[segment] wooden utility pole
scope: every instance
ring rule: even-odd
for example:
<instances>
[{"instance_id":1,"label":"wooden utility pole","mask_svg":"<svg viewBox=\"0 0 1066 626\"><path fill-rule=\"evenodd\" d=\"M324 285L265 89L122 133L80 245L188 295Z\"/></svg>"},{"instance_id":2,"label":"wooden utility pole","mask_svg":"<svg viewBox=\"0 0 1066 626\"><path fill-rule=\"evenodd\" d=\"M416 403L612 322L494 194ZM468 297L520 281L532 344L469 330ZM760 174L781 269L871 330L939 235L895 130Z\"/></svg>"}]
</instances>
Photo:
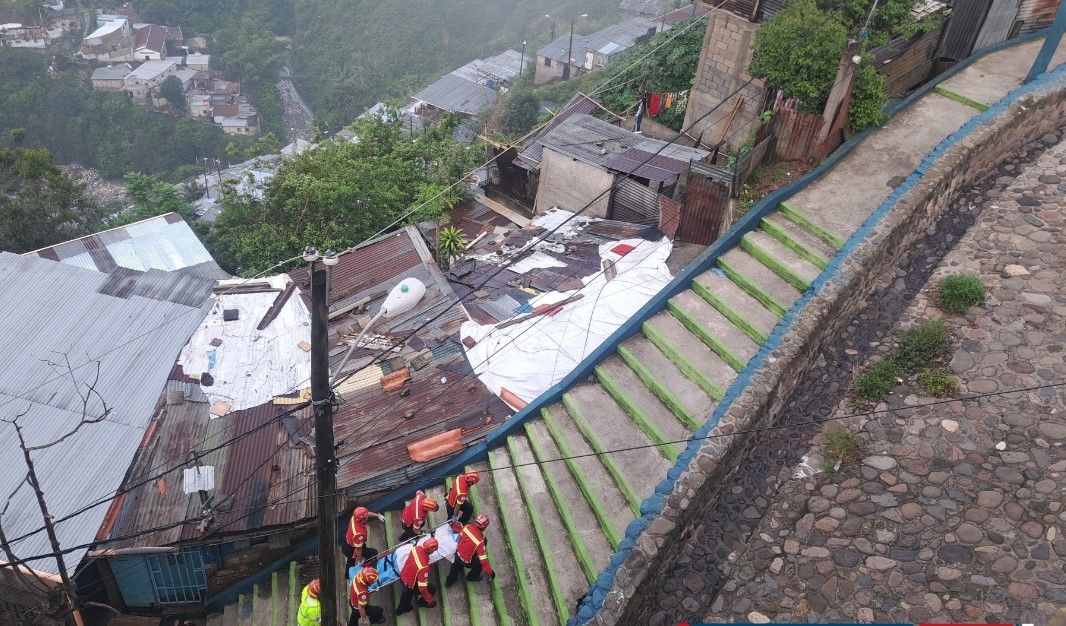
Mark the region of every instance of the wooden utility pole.
<instances>
[{"instance_id":1,"label":"wooden utility pole","mask_svg":"<svg viewBox=\"0 0 1066 626\"><path fill-rule=\"evenodd\" d=\"M335 559L336 555L336 467L332 413L332 392L330 387L328 333L328 270L316 263L317 254L310 249L305 257L311 260L311 372L312 402L315 420L315 445L318 506L319 579L321 586L320 598L322 626L337 626L336 573Z\"/></svg>"},{"instance_id":2,"label":"wooden utility pole","mask_svg":"<svg viewBox=\"0 0 1066 626\"><path fill-rule=\"evenodd\" d=\"M84 626L85 623L78 607L76 594L72 583L67 572L60 544L46 503L45 498L36 474L33 460L20 427L16 419L11 422L15 428L28 470L27 482L34 491L44 522L44 527L54 553L58 568L58 572L64 588L64 592L76 626Z\"/></svg>"}]
</instances>

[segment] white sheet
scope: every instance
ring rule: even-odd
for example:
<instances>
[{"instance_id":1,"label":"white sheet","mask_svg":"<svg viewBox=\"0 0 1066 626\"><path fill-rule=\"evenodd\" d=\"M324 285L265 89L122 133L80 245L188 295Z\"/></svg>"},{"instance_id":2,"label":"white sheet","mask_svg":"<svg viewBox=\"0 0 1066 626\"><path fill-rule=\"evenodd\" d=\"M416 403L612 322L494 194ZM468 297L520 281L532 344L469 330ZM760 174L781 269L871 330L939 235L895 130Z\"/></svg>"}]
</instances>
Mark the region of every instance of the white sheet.
<instances>
[{"instance_id":1,"label":"white sheet","mask_svg":"<svg viewBox=\"0 0 1066 626\"><path fill-rule=\"evenodd\" d=\"M617 275L609 281L602 271L585 277L583 289L566 292L548 292L530 300L531 305L560 302L577 293L585 295L581 300L568 304L554 316L538 316L519 324L500 329L495 325L481 325L471 321L464 322L460 330L462 338L472 337L477 343L466 351L468 360L480 380L498 396L504 387L526 402L530 402L561 380L669 282L673 278L665 263L672 249L671 240L664 238L659 241L632 239L600 245L600 258L614 261ZM622 257L610 251L621 243L635 247Z\"/></svg>"}]
</instances>

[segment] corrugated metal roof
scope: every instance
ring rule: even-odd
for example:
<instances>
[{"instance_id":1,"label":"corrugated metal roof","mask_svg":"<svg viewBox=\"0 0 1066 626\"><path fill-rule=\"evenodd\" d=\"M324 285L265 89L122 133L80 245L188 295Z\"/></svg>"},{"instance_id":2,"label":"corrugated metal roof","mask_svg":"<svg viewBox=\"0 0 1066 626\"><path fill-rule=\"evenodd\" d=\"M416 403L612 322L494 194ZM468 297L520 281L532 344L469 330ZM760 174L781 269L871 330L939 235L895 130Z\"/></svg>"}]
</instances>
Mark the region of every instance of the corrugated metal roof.
<instances>
[{"instance_id":1,"label":"corrugated metal roof","mask_svg":"<svg viewBox=\"0 0 1066 626\"><path fill-rule=\"evenodd\" d=\"M91 80L123 80L130 70L125 66L108 66L106 67L101 67L94 70L91 76Z\"/></svg>"},{"instance_id":2,"label":"corrugated metal roof","mask_svg":"<svg viewBox=\"0 0 1066 626\"><path fill-rule=\"evenodd\" d=\"M491 107L496 101L496 94L493 89L452 74L448 74L442 77L437 81L419 92L413 98L446 111L475 115Z\"/></svg>"},{"instance_id":3,"label":"corrugated metal roof","mask_svg":"<svg viewBox=\"0 0 1066 626\"><path fill-rule=\"evenodd\" d=\"M568 103L560 110L558 114L541 129L528 145L515 159L514 164L529 169L537 169L542 158L543 144L540 139L549 134L559 125L574 115L579 114L590 114L600 108L599 102L578 91L573 95Z\"/></svg>"},{"instance_id":4,"label":"corrugated metal roof","mask_svg":"<svg viewBox=\"0 0 1066 626\"><path fill-rule=\"evenodd\" d=\"M210 278L228 278L228 274L221 270L188 224L177 213L169 213L26 253L66 264L102 272L110 272L119 267L142 271L153 269L167 271L190 269Z\"/></svg>"},{"instance_id":5,"label":"corrugated metal roof","mask_svg":"<svg viewBox=\"0 0 1066 626\"><path fill-rule=\"evenodd\" d=\"M650 38L657 28L655 22L641 17L636 17L601 29L589 34L573 33L572 48L569 31L537 51L539 56L566 63L568 59L568 52L572 52L572 63L584 67L586 50L599 50L611 43L617 44L617 50L627 49Z\"/></svg>"},{"instance_id":6,"label":"corrugated metal roof","mask_svg":"<svg viewBox=\"0 0 1066 626\"><path fill-rule=\"evenodd\" d=\"M709 153L703 150L672 144L633 133L587 114L574 114L538 140L545 146L570 157L610 170L659 181L671 180L687 169L689 161L705 158Z\"/></svg>"},{"instance_id":7,"label":"corrugated metal roof","mask_svg":"<svg viewBox=\"0 0 1066 626\"><path fill-rule=\"evenodd\" d=\"M476 59L451 72L451 74L477 83L486 79L498 82L511 80L521 73L523 61L522 54L514 50L508 50L500 54L483 59ZM527 56L523 63L528 67L534 60Z\"/></svg>"},{"instance_id":8,"label":"corrugated metal roof","mask_svg":"<svg viewBox=\"0 0 1066 626\"><path fill-rule=\"evenodd\" d=\"M107 295L117 284L113 276L27 255L0 254L0 350L5 367L0 372L0 405L9 416L23 414L19 421L31 446L47 443L68 432L81 419L82 401L62 367L58 370L49 364L67 357L78 367L74 373L82 392L92 383L100 397L89 402L92 414L99 415L102 400L112 412L106 420L86 425L60 444L32 454L51 515L61 518L95 499L110 497L118 488L139 445L179 351L208 310L214 280L158 271L140 274L123 270L121 295ZM10 538L41 528L43 524L33 492L24 485L15 494L2 523ZM7 470L0 475L0 492L11 493L22 480L24 463L11 425L0 423L0 458ZM62 547L92 542L108 508L98 507L56 526ZM24 557L52 552L45 533L41 532L14 543L15 555ZM33 568L52 573L58 572L53 558L32 562ZM67 565L80 561L84 548L68 554Z\"/></svg>"}]
</instances>

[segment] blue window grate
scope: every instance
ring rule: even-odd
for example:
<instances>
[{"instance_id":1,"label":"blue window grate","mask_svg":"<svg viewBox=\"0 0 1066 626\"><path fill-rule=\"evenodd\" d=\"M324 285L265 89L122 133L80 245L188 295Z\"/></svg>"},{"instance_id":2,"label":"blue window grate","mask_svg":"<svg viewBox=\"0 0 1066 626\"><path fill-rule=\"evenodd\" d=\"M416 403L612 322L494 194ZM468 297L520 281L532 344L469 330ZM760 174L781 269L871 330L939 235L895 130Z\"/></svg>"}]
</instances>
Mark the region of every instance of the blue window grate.
<instances>
[{"instance_id":1,"label":"blue window grate","mask_svg":"<svg viewBox=\"0 0 1066 626\"><path fill-rule=\"evenodd\" d=\"M201 552L196 549L186 549L174 554L148 555L146 560L158 601L160 605L197 603L202 602L206 586L206 576Z\"/></svg>"}]
</instances>

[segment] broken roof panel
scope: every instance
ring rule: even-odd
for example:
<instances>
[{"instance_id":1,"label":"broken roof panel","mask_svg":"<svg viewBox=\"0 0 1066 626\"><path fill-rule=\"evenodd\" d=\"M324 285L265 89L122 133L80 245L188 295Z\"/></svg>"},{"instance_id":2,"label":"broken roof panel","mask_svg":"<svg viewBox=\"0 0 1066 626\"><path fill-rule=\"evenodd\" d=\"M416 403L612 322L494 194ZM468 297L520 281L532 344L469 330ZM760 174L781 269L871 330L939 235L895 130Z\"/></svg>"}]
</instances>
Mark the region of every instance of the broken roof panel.
<instances>
[{"instance_id":1,"label":"broken roof panel","mask_svg":"<svg viewBox=\"0 0 1066 626\"><path fill-rule=\"evenodd\" d=\"M0 396L12 412L23 414L19 421L31 446L48 443L69 432L82 416L82 397L91 386L98 397L90 397L90 418L100 415L103 403L111 410L106 419L85 426L60 444L34 453L34 461L52 515L59 519L96 500L113 496L138 448L178 352L207 312L214 280L180 273L155 271L144 273L120 269L121 278L28 255L0 254L0 337L0 353L6 366L0 372ZM21 484L23 460L11 425L0 424L0 459L10 471L0 474L0 491L15 494L2 523L10 538L41 528L42 522L33 491ZM97 507L55 527L64 548L92 542L107 509ZM43 531L12 543L16 556L27 557L53 551ZM37 570L56 573L56 561L46 558L30 563ZM68 357L75 367L76 390L63 363ZM82 547L70 552L68 563L79 561L86 550Z\"/></svg>"},{"instance_id":2,"label":"broken roof panel","mask_svg":"<svg viewBox=\"0 0 1066 626\"><path fill-rule=\"evenodd\" d=\"M568 103L531 139L527 146L514 160L514 164L527 169L537 169L542 158L543 144L541 138L549 134L557 127L572 116L579 114L590 114L602 108L596 100L578 91L574 94Z\"/></svg>"},{"instance_id":3,"label":"broken roof panel","mask_svg":"<svg viewBox=\"0 0 1066 626\"><path fill-rule=\"evenodd\" d=\"M210 278L229 278L228 274L221 270L188 224L176 213L169 213L26 253L66 264L102 272L110 272L119 267L142 271L153 269L168 271L191 268Z\"/></svg>"}]
</instances>

